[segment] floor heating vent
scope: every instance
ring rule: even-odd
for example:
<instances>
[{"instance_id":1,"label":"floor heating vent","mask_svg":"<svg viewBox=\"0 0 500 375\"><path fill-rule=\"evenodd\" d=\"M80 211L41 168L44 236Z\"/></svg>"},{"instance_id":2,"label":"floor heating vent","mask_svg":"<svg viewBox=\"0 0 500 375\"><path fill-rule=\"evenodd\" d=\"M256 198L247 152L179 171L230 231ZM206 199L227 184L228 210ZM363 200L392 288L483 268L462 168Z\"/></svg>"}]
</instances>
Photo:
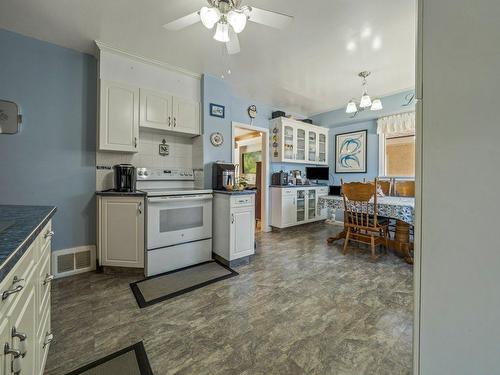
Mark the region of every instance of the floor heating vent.
<instances>
[{"instance_id":1,"label":"floor heating vent","mask_svg":"<svg viewBox=\"0 0 500 375\"><path fill-rule=\"evenodd\" d=\"M53 258L53 271L57 277L62 277L84 272L90 271L95 269L95 246L85 246L76 248L61 250L53 252L52 256Z\"/></svg>"}]
</instances>

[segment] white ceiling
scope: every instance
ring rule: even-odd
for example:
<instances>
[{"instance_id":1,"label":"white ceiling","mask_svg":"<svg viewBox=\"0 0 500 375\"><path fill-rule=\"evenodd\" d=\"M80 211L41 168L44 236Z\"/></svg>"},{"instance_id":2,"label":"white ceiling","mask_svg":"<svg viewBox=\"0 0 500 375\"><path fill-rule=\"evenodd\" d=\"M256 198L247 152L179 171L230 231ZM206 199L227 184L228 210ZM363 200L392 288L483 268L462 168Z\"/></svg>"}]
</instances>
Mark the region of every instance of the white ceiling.
<instances>
[{"instance_id":1,"label":"white ceiling","mask_svg":"<svg viewBox=\"0 0 500 375\"><path fill-rule=\"evenodd\" d=\"M90 53L94 52L93 39L126 51L172 64L201 74L205 72L220 76L224 69L231 68L232 74L225 78L230 81L236 94L298 113L310 115L341 107L349 98L360 96L360 80L356 74L362 70L370 70L369 91L372 95L382 96L414 87L415 35L415 0L247 0L242 3L292 15L296 18L289 27L282 31L250 23L240 35L241 53L229 57L223 54L223 45L213 40L211 31L198 24L177 32L171 32L161 28L163 24L194 11L205 5L205 0L1 0L0 5L0 27L71 48ZM376 38L381 48L373 49ZM346 48L356 45L352 52Z\"/></svg>"}]
</instances>

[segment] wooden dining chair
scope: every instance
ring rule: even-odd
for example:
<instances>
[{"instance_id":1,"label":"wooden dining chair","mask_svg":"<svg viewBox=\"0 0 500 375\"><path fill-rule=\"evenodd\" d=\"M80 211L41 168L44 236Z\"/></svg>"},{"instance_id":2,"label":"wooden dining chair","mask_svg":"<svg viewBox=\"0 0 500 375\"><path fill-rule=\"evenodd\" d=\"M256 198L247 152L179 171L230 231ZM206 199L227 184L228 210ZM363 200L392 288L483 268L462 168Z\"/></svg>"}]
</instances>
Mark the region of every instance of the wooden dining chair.
<instances>
[{"instance_id":1,"label":"wooden dining chair","mask_svg":"<svg viewBox=\"0 0 500 375\"><path fill-rule=\"evenodd\" d=\"M395 196L406 197L415 197L415 181L407 180L396 180L394 187L395 195Z\"/></svg>"},{"instance_id":2,"label":"wooden dining chair","mask_svg":"<svg viewBox=\"0 0 500 375\"><path fill-rule=\"evenodd\" d=\"M393 180L391 179L377 179L378 183L378 185L385 196L389 196L392 195L393 185ZM366 183L366 178L363 178L363 183Z\"/></svg>"},{"instance_id":3,"label":"wooden dining chair","mask_svg":"<svg viewBox=\"0 0 500 375\"><path fill-rule=\"evenodd\" d=\"M343 194L344 208L344 224L347 230L344 244L343 253L347 255L349 241L352 240L359 242L371 244L371 255L373 260L377 258L375 251L376 246L383 245L387 251L388 243L388 229L387 224L380 224L377 213L377 179L372 183L363 183L359 182L345 183L341 180Z\"/></svg>"}]
</instances>

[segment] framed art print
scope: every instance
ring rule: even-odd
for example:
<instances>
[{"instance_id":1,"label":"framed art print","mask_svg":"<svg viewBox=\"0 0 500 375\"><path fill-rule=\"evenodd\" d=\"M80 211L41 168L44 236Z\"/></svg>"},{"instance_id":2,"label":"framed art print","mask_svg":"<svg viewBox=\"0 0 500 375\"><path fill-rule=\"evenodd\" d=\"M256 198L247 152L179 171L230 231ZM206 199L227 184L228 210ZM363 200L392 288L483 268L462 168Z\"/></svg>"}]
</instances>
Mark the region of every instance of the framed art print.
<instances>
[{"instance_id":1,"label":"framed art print","mask_svg":"<svg viewBox=\"0 0 500 375\"><path fill-rule=\"evenodd\" d=\"M210 103L210 115L215 117L224 118L225 116L225 107L221 105Z\"/></svg>"},{"instance_id":2,"label":"framed art print","mask_svg":"<svg viewBox=\"0 0 500 375\"><path fill-rule=\"evenodd\" d=\"M367 130L363 130L361 131L339 134L335 135L335 173L367 173Z\"/></svg>"}]
</instances>

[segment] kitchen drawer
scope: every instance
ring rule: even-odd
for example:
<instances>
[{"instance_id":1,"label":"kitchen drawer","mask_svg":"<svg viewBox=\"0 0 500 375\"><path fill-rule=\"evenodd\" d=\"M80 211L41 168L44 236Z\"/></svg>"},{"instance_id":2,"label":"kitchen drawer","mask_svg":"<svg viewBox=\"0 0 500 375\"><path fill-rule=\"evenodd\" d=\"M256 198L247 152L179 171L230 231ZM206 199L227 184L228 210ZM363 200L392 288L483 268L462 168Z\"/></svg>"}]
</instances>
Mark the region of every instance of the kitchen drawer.
<instances>
[{"instance_id":1,"label":"kitchen drawer","mask_svg":"<svg viewBox=\"0 0 500 375\"><path fill-rule=\"evenodd\" d=\"M322 188L324 187L320 188L317 189L317 194L320 195L328 195L329 192L329 188L327 187Z\"/></svg>"},{"instance_id":2,"label":"kitchen drawer","mask_svg":"<svg viewBox=\"0 0 500 375\"><path fill-rule=\"evenodd\" d=\"M249 195L237 196L231 197L231 207L236 207L253 206L254 204L254 195L252 194L253 195Z\"/></svg>"},{"instance_id":3,"label":"kitchen drawer","mask_svg":"<svg viewBox=\"0 0 500 375\"><path fill-rule=\"evenodd\" d=\"M281 192L282 196L295 196L296 194L296 189L292 188L284 188L280 190L282 191Z\"/></svg>"},{"instance_id":4,"label":"kitchen drawer","mask_svg":"<svg viewBox=\"0 0 500 375\"><path fill-rule=\"evenodd\" d=\"M35 253L39 244L37 240L35 240L14 267L5 278L0 285L0 316L3 316L10 305L14 302L25 287L28 280L28 277L33 270L35 265ZM11 294L5 299L1 297L6 290L14 290L18 288L18 292ZM22 281L14 282L15 278Z\"/></svg>"},{"instance_id":5,"label":"kitchen drawer","mask_svg":"<svg viewBox=\"0 0 500 375\"><path fill-rule=\"evenodd\" d=\"M37 294L39 297L37 302L38 308L38 312L39 316L42 316L43 310L47 304L50 299L51 285L52 276L50 273L50 265L51 267L50 257L46 256L47 257L41 259L38 266L38 271L36 277L36 282Z\"/></svg>"},{"instance_id":6,"label":"kitchen drawer","mask_svg":"<svg viewBox=\"0 0 500 375\"><path fill-rule=\"evenodd\" d=\"M43 370L45 366L46 361L51 342L53 338L51 330L51 318L50 309L45 310L45 314L40 322L40 329L37 338L37 343L36 347L38 352L37 353L37 374L43 374Z\"/></svg>"}]
</instances>

